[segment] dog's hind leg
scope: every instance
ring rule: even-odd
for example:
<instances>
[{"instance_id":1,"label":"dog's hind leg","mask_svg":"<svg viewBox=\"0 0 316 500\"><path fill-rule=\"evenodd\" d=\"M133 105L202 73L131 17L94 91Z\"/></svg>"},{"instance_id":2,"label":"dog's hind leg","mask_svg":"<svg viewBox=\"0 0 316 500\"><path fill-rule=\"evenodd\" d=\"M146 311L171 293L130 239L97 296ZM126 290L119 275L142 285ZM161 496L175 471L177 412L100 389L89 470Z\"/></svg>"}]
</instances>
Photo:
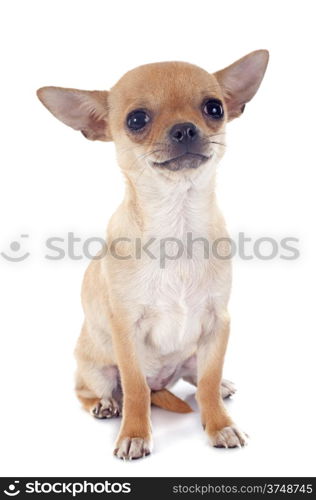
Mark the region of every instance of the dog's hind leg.
<instances>
[{"instance_id":1,"label":"dog's hind leg","mask_svg":"<svg viewBox=\"0 0 316 500\"><path fill-rule=\"evenodd\" d=\"M105 328L101 329L102 325L89 323L85 321L80 334L75 351L75 355L77 362L76 383L75 388L77 396L83 406L90 414L96 418L109 418L121 415L122 401L122 394L120 386L119 372L115 362L114 355L111 344L111 339Z\"/></svg>"},{"instance_id":2,"label":"dog's hind leg","mask_svg":"<svg viewBox=\"0 0 316 500\"><path fill-rule=\"evenodd\" d=\"M116 417L122 414L122 394L119 382L118 369L114 366L106 366L99 368L88 363L83 364L81 363L76 376L76 393L84 408L94 417L99 419Z\"/></svg>"},{"instance_id":3,"label":"dog's hind leg","mask_svg":"<svg viewBox=\"0 0 316 500\"><path fill-rule=\"evenodd\" d=\"M197 386L197 370L196 355L192 355L183 365L181 375L184 380L192 385ZM222 399L226 399L233 395L236 391L236 387L235 387L234 383L226 379L222 379L220 388L221 394Z\"/></svg>"}]
</instances>

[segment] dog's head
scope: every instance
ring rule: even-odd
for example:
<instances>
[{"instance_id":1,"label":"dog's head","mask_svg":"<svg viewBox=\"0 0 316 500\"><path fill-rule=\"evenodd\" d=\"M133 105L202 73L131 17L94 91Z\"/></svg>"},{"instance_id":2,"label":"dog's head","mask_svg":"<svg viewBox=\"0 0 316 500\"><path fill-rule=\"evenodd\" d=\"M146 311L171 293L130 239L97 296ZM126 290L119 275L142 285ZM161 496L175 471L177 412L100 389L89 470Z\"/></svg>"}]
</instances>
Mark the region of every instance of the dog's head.
<instances>
[{"instance_id":1,"label":"dog's head","mask_svg":"<svg viewBox=\"0 0 316 500\"><path fill-rule=\"evenodd\" d=\"M56 87L44 87L38 90L38 96L42 103L61 121L79 131L90 140L115 141L119 162L123 170L133 172L141 171L146 168L161 172L172 171L176 175L187 175L206 164L216 163L223 153L225 144L225 124L242 113L246 105L256 93L264 75L268 61L268 51L260 50L251 53L223 70L211 74L196 66L181 62L169 62L149 64L134 69L125 74L110 91L86 91Z\"/></svg>"}]
</instances>

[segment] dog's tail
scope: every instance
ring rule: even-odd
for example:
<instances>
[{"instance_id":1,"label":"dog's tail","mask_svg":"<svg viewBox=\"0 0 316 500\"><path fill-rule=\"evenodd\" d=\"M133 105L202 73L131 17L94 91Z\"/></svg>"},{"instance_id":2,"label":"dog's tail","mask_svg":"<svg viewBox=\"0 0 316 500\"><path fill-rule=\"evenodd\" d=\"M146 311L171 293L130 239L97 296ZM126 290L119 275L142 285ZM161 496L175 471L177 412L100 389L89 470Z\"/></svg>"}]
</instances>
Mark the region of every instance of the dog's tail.
<instances>
[{"instance_id":1,"label":"dog's tail","mask_svg":"<svg viewBox=\"0 0 316 500\"><path fill-rule=\"evenodd\" d=\"M154 405L167 410L179 413L188 413L193 412L192 408L184 401L166 389L162 389L160 390L151 392L151 401Z\"/></svg>"}]
</instances>

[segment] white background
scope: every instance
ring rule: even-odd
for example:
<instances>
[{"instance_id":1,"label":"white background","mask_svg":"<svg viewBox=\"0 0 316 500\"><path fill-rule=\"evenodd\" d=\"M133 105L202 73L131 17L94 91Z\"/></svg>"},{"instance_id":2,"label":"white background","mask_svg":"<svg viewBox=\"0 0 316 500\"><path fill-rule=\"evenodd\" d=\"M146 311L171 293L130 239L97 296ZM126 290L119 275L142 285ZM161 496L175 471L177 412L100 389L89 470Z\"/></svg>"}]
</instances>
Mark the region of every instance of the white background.
<instances>
[{"instance_id":1,"label":"white background","mask_svg":"<svg viewBox=\"0 0 316 500\"><path fill-rule=\"evenodd\" d=\"M1 2L1 119L0 250L15 257L9 247L12 241L20 241L31 256L18 264L0 257L1 400L1 475L137 476L148 475L212 476L315 475L315 221L315 33L313 1L186 1L31 1ZM231 303L232 334L224 372L240 389L228 405L235 420L252 436L248 447L242 450L216 450L208 446L199 424L199 414L179 415L156 409L152 413L155 445L152 457L126 464L111 456L120 421L97 421L81 410L73 392L73 348L81 326L80 284L87 260L48 261L44 258L46 237L63 236L70 230L83 237L104 235L107 222L123 195L124 183L115 161L113 144L90 142L52 117L35 97L35 89L46 84L91 89L109 88L126 70L143 63L164 60L186 60L214 72L256 48L270 49L271 58L266 77L256 97L247 107L243 116L228 126L228 148L218 175L218 197L232 235L244 230L250 237L271 236L279 240L287 235L300 238L300 260L234 261L234 280ZM183 383L174 390L192 402L193 388Z\"/></svg>"}]
</instances>

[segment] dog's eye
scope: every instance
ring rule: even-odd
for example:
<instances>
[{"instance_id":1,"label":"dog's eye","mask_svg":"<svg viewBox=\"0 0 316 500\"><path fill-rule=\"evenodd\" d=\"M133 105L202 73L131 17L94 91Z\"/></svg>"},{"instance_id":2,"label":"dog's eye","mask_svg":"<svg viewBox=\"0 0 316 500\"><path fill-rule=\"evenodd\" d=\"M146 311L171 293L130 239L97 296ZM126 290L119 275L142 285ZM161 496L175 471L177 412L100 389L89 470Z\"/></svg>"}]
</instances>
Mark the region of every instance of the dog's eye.
<instances>
[{"instance_id":1,"label":"dog's eye","mask_svg":"<svg viewBox=\"0 0 316 500\"><path fill-rule=\"evenodd\" d=\"M145 111L141 110L135 110L128 114L127 119L127 124L128 128L134 131L138 131L145 127L148 122L150 121L150 117L149 116Z\"/></svg>"},{"instance_id":2,"label":"dog's eye","mask_svg":"<svg viewBox=\"0 0 316 500\"><path fill-rule=\"evenodd\" d=\"M223 118L224 112L223 107L221 101L220 101L216 99L209 99L204 105L204 106L203 110L206 115L216 120Z\"/></svg>"}]
</instances>

